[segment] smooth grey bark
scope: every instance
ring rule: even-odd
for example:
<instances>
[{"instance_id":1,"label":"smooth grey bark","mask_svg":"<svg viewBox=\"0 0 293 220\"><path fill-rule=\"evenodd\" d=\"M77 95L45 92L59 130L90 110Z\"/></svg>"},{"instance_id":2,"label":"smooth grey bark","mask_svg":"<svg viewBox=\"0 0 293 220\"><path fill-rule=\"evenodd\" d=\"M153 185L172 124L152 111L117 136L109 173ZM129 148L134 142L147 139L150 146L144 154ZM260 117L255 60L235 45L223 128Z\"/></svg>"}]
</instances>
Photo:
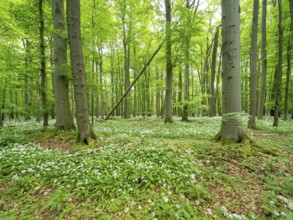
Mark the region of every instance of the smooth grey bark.
<instances>
[{"instance_id":1,"label":"smooth grey bark","mask_svg":"<svg viewBox=\"0 0 293 220\"><path fill-rule=\"evenodd\" d=\"M47 127L48 125L48 121L49 115L47 107L47 103L46 86L46 64L45 49L44 30L44 23L43 4L43 0L39 0L39 19L40 24L39 29L40 51L40 79L39 90L41 98L41 103L43 115L43 127Z\"/></svg>"},{"instance_id":2,"label":"smooth grey bark","mask_svg":"<svg viewBox=\"0 0 293 220\"><path fill-rule=\"evenodd\" d=\"M266 92L267 72L267 57L266 44L267 39L266 34L266 28L267 0L262 0L262 13L261 32L261 59L262 63L261 72L261 86L259 95L258 106L257 118L260 119L264 118L263 117L264 111L264 105L266 96Z\"/></svg>"},{"instance_id":3,"label":"smooth grey bark","mask_svg":"<svg viewBox=\"0 0 293 220\"><path fill-rule=\"evenodd\" d=\"M219 54L219 58L218 71L216 81L216 88L214 101L214 105L217 106L218 111L218 115L222 115L221 109L220 100L221 97L218 96L219 92L219 85L221 72L222 56L222 51L220 55ZM218 99L218 103L217 101Z\"/></svg>"},{"instance_id":4,"label":"smooth grey bark","mask_svg":"<svg viewBox=\"0 0 293 220\"><path fill-rule=\"evenodd\" d=\"M284 101L284 112L283 119L286 120L287 120L288 116L288 110L289 92L290 81L291 73L291 60L292 46L292 42L291 37L293 36L290 36L288 40L287 51L287 63L286 80L285 94Z\"/></svg>"},{"instance_id":5,"label":"smooth grey bark","mask_svg":"<svg viewBox=\"0 0 293 220\"><path fill-rule=\"evenodd\" d=\"M81 33L80 26L80 0L67 0L67 15L68 35L72 73L73 74L74 94L76 109L76 117L78 132L78 142L88 144L90 144L90 138L97 138L93 132L90 124L88 103L87 88L86 77L84 65L84 61L82 49Z\"/></svg>"},{"instance_id":6,"label":"smooth grey bark","mask_svg":"<svg viewBox=\"0 0 293 220\"><path fill-rule=\"evenodd\" d=\"M183 106L182 117L182 121L188 121L188 110L189 92L189 74L190 70L189 66L190 54L189 47L190 49L190 39L187 39L186 42L186 48L184 52L185 59L184 72L184 81L183 98Z\"/></svg>"},{"instance_id":7,"label":"smooth grey bark","mask_svg":"<svg viewBox=\"0 0 293 220\"><path fill-rule=\"evenodd\" d=\"M253 5L253 14L252 25L251 38L250 59L250 104L249 109L248 128L256 129L256 121L257 101L256 97L257 83L257 63L258 55L257 50L258 50L257 46L258 34L258 22L259 4L259 0L254 0Z\"/></svg>"},{"instance_id":8,"label":"smooth grey bark","mask_svg":"<svg viewBox=\"0 0 293 220\"><path fill-rule=\"evenodd\" d=\"M224 144L229 143L241 142L243 137L244 132L241 126L241 88L240 65L240 11L239 0L221 0L222 12L222 53L223 51L222 80L223 85L222 92L222 107L223 111L221 129L215 137L216 140L220 141Z\"/></svg>"},{"instance_id":9,"label":"smooth grey bark","mask_svg":"<svg viewBox=\"0 0 293 220\"><path fill-rule=\"evenodd\" d=\"M165 113L165 117L164 122L167 123L173 123L172 114L173 116L172 97L172 81L173 77L172 70L172 52L171 27L171 7L170 0L165 0L165 9L166 15L165 13L166 21L166 85L165 106L166 110Z\"/></svg>"},{"instance_id":10,"label":"smooth grey bark","mask_svg":"<svg viewBox=\"0 0 293 220\"><path fill-rule=\"evenodd\" d=\"M160 117L161 114L160 109L160 98L161 100L160 93L160 87L159 89L160 85L159 82L160 78L159 73L158 64L156 64L156 71L155 69L156 75L156 116L159 117Z\"/></svg>"},{"instance_id":11,"label":"smooth grey bark","mask_svg":"<svg viewBox=\"0 0 293 220\"><path fill-rule=\"evenodd\" d=\"M130 52L129 37L131 29L131 25L128 25L128 27L125 20L126 10L126 0L124 0L122 4L121 5L121 17L123 33L123 41L124 61L124 81L125 79L124 86L124 90L126 91L130 84L130 74L129 70L130 66ZM127 96L126 96L124 100L124 116L125 118L129 118L130 116L129 100ZM128 31L128 35L127 33Z\"/></svg>"},{"instance_id":12,"label":"smooth grey bark","mask_svg":"<svg viewBox=\"0 0 293 220\"><path fill-rule=\"evenodd\" d=\"M29 77L29 72L28 67L29 69L29 63L31 63L30 55L31 53L30 49L30 45L29 41L25 38L23 39L22 39L24 50L25 48L25 53L24 66L25 70L24 81L25 92L24 90L24 117L26 121L31 119L31 112L32 98L31 89L29 89L31 81L31 77Z\"/></svg>"},{"instance_id":13,"label":"smooth grey bark","mask_svg":"<svg viewBox=\"0 0 293 220\"><path fill-rule=\"evenodd\" d=\"M138 91L137 90L137 86L134 85L133 90L133 117L136 117L138 111L137 110L138 103L137 96ZM134 44L133 49L133 66L134 78L136 78L137 74L137 64L136 51L136 47Z\"/></svg>"},{"instance_id":14,"label":"smooth grey bark","mask_svg":"<svg viewBox=\"0 0 293 220\"><path fill-rule=\"evenodd\" d=\"M102 48L100 48L98 49L100 57L99 64L99 70L100 78L99 76L100 84L100 114L102 119L104 119L105 113L105 107L103 91L104 87L103 89L103 61L102 57L103 55Z\"/></svg>"},{"instance_id":15,"label":"smooth grey bark","mask_svg":"<svg viewBox=\"0 0 293 220\"><path fill-rule=\"evenodd\" d=\"M185 42L185 48L184 55L185 59L184 72L184 79L183 86L184 84L183 95L183 102L182 117L182 121L188 121L188 112L189 92L189 85L190 65L190 47L191 35L191 31L187 30L186 32L187 34ZM192 22L194 21L199 5L200 1L198 0L186 0L186 8L190 11L192 15L191 19L188 19L188 25L191 29L192 27Z\"/></svg>"},{"instance_id":16,"label":"smooth grey bark","mask_svg":"<svg viewBox=\"0 0 293 220\"><path fill-rule=\"evenodd\" d=\"M69 92L69 82L67 66L67 52L66 39L64 35L66 33L64 13L64 0L52 0L52 5L53 25L54 29L53 40L53 49L54 53L53 57L54 69L53 78L55 101L56 121L55 128L58 130L69 130L75 128L72 114L70 109Z\"/></svg>"},{"instance_id":17,"label":"smooth grey bark","mask_svg":"<svg viewBox=\"0 0 293 220\"><path fill-rule=\"evenodd\" d=\"M284 120L287 120L288 116L288 109L289 93L290 85L291 69L291 58L292 48L293 30L293 0L289 0L290 10L290 31L290 36L288 40L287 53L287 63L286 82L285 94L284 109Z\"/></svg>"},{"instance_id":18,"label":"smooth grey bark","mask_svg":"<svg viewBox=\"0 0 293 220\"><path fill-rule=\"evenodd\" d=\"M276 96L274 112L274 120L273 125L274 127L278 127L279 117L281 100L282 90L282 72L283 52L283 26L282 21L283 17L282 12L282 0L278 0L278 9L279 13L278 26L279 35L278 39L279 43L278 56L278 66L276 78L275 77L276 83Z\"/></svg>"},{"instance_id":19,"label":"smooth grey bark","mask_svg":"<svg viewBox=\"0 0 293 220\"><path fill-rule=\"evenodd\" d=\"M19 104L18 91L15 91L15 103L16 109L15 113L16 119L19 123L20 120L19 117L19 112L18 108Z\"/></svg>"},{"instance_id":20,"label":"smooth grey bark","mask_svg":"<svg viewBox=\"0 0 293 220\"><path fill-rule=\"evenodd\" d=\"M178 84L178 103L182 103L182 68L179 69ZM176 108L178 109L178 116L182 116L182 108L180 107Z\"/></svg>"},{"instance_id":21,"label":"smooth grey bark","mask_svg":"<svg viewBox=\"0 0 293 220\"><path fill-rule=\"evenodd\" d=\"M220 26L217 26L216 29L215 33L213 49L212 54L211 74L210 87L209 108L209 116L211 117L216 116L216 104L215 99L216 101L215 92L215 87L214 87L216 75L216 64L217 58L218 42L219 30Z\"/></svg>"}]
</instances>

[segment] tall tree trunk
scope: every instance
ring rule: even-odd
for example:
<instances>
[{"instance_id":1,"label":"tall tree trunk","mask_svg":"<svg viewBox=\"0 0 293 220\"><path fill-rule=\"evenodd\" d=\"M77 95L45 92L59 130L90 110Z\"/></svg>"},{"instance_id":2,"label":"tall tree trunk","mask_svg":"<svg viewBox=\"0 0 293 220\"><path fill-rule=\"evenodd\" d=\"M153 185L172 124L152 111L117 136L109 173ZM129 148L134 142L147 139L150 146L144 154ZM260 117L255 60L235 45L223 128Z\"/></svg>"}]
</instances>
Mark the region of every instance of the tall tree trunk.
<instances>
[{"instance_id":1,"label":"tall tree trunk","mask_svg":"<svg viewBox=\"0 0 293 220\"><path fill-rule=\"evenodd\" d=\"M24 94L24 117L26 121L29 120L30 120L31 108L32 100L31 93L30 83L31 77L29 77L29 71L28 69L30 61L31 63L30 54L31 52L29 46L30 45L28 40L25 37L23 40L23 46L25 49L25 56L24 65L25 69L24 84L25 89Z\"/></svg>"},{"instance_id":2,"label":"tall tree trunk","mask_svg":"<svg viewBox=\"0 0 293 220\"><path fill-rule=\"evenodd\" d=\"M130 48L126 33L128 27L126 26L125 19L125 10L126 4L125 0L122 7L123 9L121 20L122 20L123 30L123 42L124 60L124 74L125 78L124 89L126 91L130 84L130 75L129 71L130 63ZM124 116L125 118L129 118L130 117L129 100L127 96L126 95L124 102Z\"/></svg>"},{"instance_id":3,"label":"tall tree trunk","mask_svg":"<svg viewBox=\"0 0 293 220\"><path fill-rule=\"evenodd\" d=\"M159 82L160 78L159 73L158 64L156 64L156 71L155 69L156 75L156 116L159 117L160 117L161 114L160 109L160 98L161 100L160 93L160 86Z\"/></svg>"},{"instance_id":4,"label":"tall tree trunk","mask_svg":"<svg viewBox=\"0 0 293 220\"><path fill-rule=\"evenodd\" d=\"M166 20L166 90L165 103L166 107L165 118L165 123L173 123L172 114L173 116L172 101L172 81L173 77L172 70L172 51L171 46L172 48L171 37L171 9L170 0L165 0Z\"/></svg>"},{"instance_id":5,"label":"tall tree trunk","mask_svg":"<svg viewBox=\"0 0 293 220\"><path fill-rule=\"evenodd\" d=\"M189 92L189 66L190 44L190 39L187 39L186 42L186 48L184 52L185 59L184 74L184 83L183 100L183 108L182 117L182 121L188 121L188 110Z\"/></svg>"},{"instance_id":6,"label":"tall tree trunk","mask_svg":"<svg viewBox=\"0 0 293 220\"><path fill-rule=\"evenodd\" d=\"M257 118L260 119L264 118L263 117L264 111L264 106L266 95L266 91L267 71L267 60L266 41L267 41L266 36L266 24L267 4L267 0L262 0L262 15L261 34L261 55L262 65L261 72L262 70L261 80L261 87L259 95L258 106Z\"/></svg>"},{"instance_id":7,"label":"tall tree trunk","mask_svg":"<svg viewBox=\"0 0 293 220\"><path fill-rule=\"evenodd\" d=\"M221 112L220 97L218 97L219 91L219 85L221 72L222 56L222 52L219 56L219 61L218 68L217 72L218 71L216 79L216 86L215 95L214 102L215 108L218 108L218 113L219 115L223 114Z\"/></svg>"},{"instance_id":8,"label":"tall tree trunk","mask_svg":"<svg viewBox=\"0 0 293 220\"><path fill-rule=\"evenodd\" d=\"M64 0L52 0L53 26L54 26L53 45L54 54L53 59L54 64L53 83L55 84L54 89L55 100L56 122L55 126L57 130L69 130L75 128L72 114L70 109L69 92L69 81L67 67L67 52L66 39L63 34L66 32L64 14Z\"/></svg>"},{"instance_id":9,"label":"tall tree trunk","mask_svg":"<svg viewBox=\"0 0 293 220\"><path fill-rule=\"evenodd\" d=\"M209 116L211 117L216 116L216 105L215 99L216 101L215 94L215 86L216 68L217 55L218 43L218 37L219 27L221 26L217 26L216 29L215 35L213 48L212 55L211 73L210 88L209 106Z\"/></svg>"},{"instance_id":10,"label":"tall tree trunk","mask_svg":"<svg viewBox=\"0 0 293 220\"><path fill-rule=\"evenodd\" d=\"M111 78L111 109L114 108L114 97L115 97L114 95L116 91L115 92L114 76L115 73L114 72L115 67L114 66L114 59L115 57L114 48L111 48L111 53L110 64L111 68L110 66Z\"/></svg>"},{"instance_id":11,"label":"tall tree trunk","mask_svg":"<svg viewBox=\"0 0 293 220\"><path fill-rule=\"evenodd\" d=\"M220 141L224 144L229 143L241 142L244 131L241 127L241 123L242 124L240 115L241 111L241 92L240 61L240 21L239 0L221 0L222 10L222 48L223 53L222 78L223 83L222 94L222 104L223 112L221 128L219 132L215 137L215 139Z\"/></svg>"},{"instance_id":12,"label":"tall tree trunk","mask_svg":"<svg viewBox=\"0 0 293 220\"><path fill-rule=\"evenodd\" d=\"M15 104L16 108L15 112L16 120L17 121L19 122L20 121L19 116L19 109L18 111L19 101L18 96L18 92L16 89L15 94Z\"/></svg>"},{"instance_id":13,"label":"tall tree trunk","mask_svg":"<svg viewBox=\"0 0 293 220\"><path fill-rule=\"evenodd\" d=\"M13 102L13 93L11 89L9 92L10 102L10 106L9 111L10 109L9 115L9 119L12 120L14 119L14 110L15 110L13 106L15 106L15 104Z\"/></svg>"},{"instance_id":14,"label":"tall tree trunk","mask_svg":"<svg viewBox=\"0 0 293 220\"><path fill-rule=\"evenodd\" d=\"M105 113L105 106L104 99L103 88L104 90L103 85L103 62L102 57L103 55L102 48L99 48L99 52L100 56L99 64L100 82L100 114L102 119L104 119Z\"/></svg>"},{"instance_id":15,"label":"tall tree trunk","mask_svg":"<svg viewBox=\"0 0 293 220\"><path fill-rule=\"evenodd\" d=\"M274 121L273 125L274 127L278 127L279 117L280 110L280 106L282 91L282 69L283 49L283 31L282 18L283 20L282 11L282 0L278 0L279 18L278 26L279 34L279 40L278 63L278 67L277 74L275 80L277 81L276 84L276 95L274 117Z\"/></svg>"},{"instance_id":16,"label":"tall tree trunk","mask_svg":"<svg viewBox=\"0 0 293 220\"><path fill-rule=\"evenodd\" d=\"M133 117L136 117L137 113L137 87L135 84L133 87ZM137 74L137 66L136 51L136 46L134 46L133 49L133 66L134 78L136 78Z\"/></svg>"},{"instance_id":17,"label":"tall tree trunk","mask_svg":"<svg viewBox=\"0 0 293 220\"><path fill-rule=\"evenodd\" d=\"M288 40L287 53L287 64L286 81L285 95L284 106L284 120L287 120L288 116L288 107L289 95L289 91L291 72L291 59L292 47L293 29L293 0L289 0L290 8L290 15L291 19L290 30L291 31L290 36Z\"/></svg>"},{"instance_id":18,"label":"tall tree trunk","mask_svg":"<svg viewBox=\"0 0 293 220\"><path fill-rule=\"evenodd\" d=\"M92 130L90 125L88 104L87 89L86 78L84 66L80 28L80 0L67 0L67 17L68 31L68 35L70 50L70 55L72 67L73 80L74 86L74 95L76 107L76 116L78 131L78 142L88 144L90 144L90 138L94 138L96 137Z\"/></svg>"},{"instance_id":19,"label":"tall tree trunk","mask_svg":"<svg viewBox=\"0 0 293 220\"><path fill-rule=\"evenodd\" d=\"M256 119L257 102L256 98L257 82L257 60L258 56L257 52L258 48L257 49L258 23L259 2L259 0L254 0L253 7L253 14L252 25L251 38L250 59L250 102L249 113L248 128L256 129L256 122L255 117Z\"/></svg>"},{"instance_id":20,"label":"tall tree trunk","mask_svg":"<svg viewBox=\"0 0 293 220\"><path fill-rule=\"evenodd\" d=\"M182 116L182 69L180 66L179 72L178 87L178 102L179 104L177 108L178 110L178 116Z\"/></svg>"},{"instance_id":21,"label":"tall tree trunk","mask_svg":"<svg viewBox=\"0 0 293 220\"><path fill-rule=\"evenodd\" d=\"M39 0L39 13L40 25L39 29L40 49L40 93L42 106L43 118L43 126L46 127L48 126L48 121L49 115L47 107L46 85L46 63L45 50L44 31L44 24L43 5L43 0Z\"/></svg>"}]
</instances>

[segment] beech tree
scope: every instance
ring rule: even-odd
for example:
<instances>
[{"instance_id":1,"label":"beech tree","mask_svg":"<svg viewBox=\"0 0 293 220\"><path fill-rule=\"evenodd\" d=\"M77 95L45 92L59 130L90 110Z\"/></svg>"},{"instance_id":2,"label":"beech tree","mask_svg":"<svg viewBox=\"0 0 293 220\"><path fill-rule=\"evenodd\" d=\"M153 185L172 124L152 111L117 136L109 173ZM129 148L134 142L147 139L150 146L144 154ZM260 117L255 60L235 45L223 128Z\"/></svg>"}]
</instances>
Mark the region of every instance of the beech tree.
<instances>
[{"instance_id":1,"label":"beech tree","mask_svg":"<svg viewBox=\"0 0 293 220\"><path fill-rule=\"evenodd\" d=\"M249 113L248 128L256 128L256 112L257 102L256 98L257 82L257 63L258 55L257 50L258 50L257 46L257 42L258 38L257 39L258 33L258 16L259 0L254 0L253 5L253 12L252 27L251 36L250 67L250 102Z\"/></svg>"},{"instance_id":2,"label":"beech tree","mask_svg":"<svg viewBox=\"0 0 293 220\"><path fill-rule=\"evenodd\" d=\"M40 50L40 67L39 86L39 90L41 98L42 109L43 117L43 125L44 127L48 126L48 121L49 115L47 105L46 85L46 64L45 49L44 28L44 24L43 5L43 0L39 0L39 19L40 23L39 30Z\"/></svg>"},{"instance_id":3,"label":"beech tree","mask_svg":"<svg viewBox=\"0 0 293 220\"><path fill-rule=\"evenodd\" d=\"M83 53L82 48L81 36L80 21L80 0L67 0L67 17L68 33L68 37L70 49L70 53L71 65L73 77L74 90L74 94L76 109L76 117L78 132L78 142L88 144L90 144L90 138L95 139L96 137L92 130L90 123L89 116L88 100L87 91L86 77L85 73Z\"/></svg>"},{"instance_id":4,"label":"beech tree","mask_svg":"<svg viewBox=\"0 0 293 220\"><path fill-rule=\"evenodd\" d=\"M279 45L278 52L278 63L275 74L275 79L274 77L276 87L275 94L275 98L274 115L274 119L273 126L278 127L279 117L281 101L282 91L282 73L283 53L283 26L282 19L283 21L282 4L282 0L278 0L278 10L279 14L278 25L278 32L279 30L278 41Z\"/></svg>"},{"instance_id":5,"label":"beech tree","mask_svg":"<svg viewBox=\"0 0 293 220\"><path fill-rule=\"evenodd\" d=\"M267 60L266 41L267 43L266 34L266 27L267 7L267 0L262 0L262 8L261 35L261 64L262 62L261 71L261 85L259 94L258 107L257 117L258 119L262 119L263 118L264 106L266 94L267 71Z\"/></svg>"},{"instance_id":6,"label":"beech tree","mask_svg":"<svg viewBox=\"0 0 293 220\"><path fill-rule=\"evenodd\" d=\"M70 108L69 95L69 83L67 67L67 50L65 34L66 32L65 26L64 11L64 0L52 0L52 9L54 32L53 46L54 50L54 64L53 83L55 99L56 123L55 125L56 129L67 130L74 128L73 116L72 116Z\"/></svg>"},{"instance_id":7,"label":"beech tree","mask_svg":"<svg viewBox=\"0 0 293 220\"><path fill-rule=\"evenodd\" d=\"M166 90L165 103L166 107L165 118L165 123L173 123L172 114L173 116L172 97L172 80L173 76L172 71L172 49L171 35L172 37L171 28L171 7L170 0L165 0L166 21Z\"/></svg>"},{"instance_id":8,"label":"beech tree","mask_svg":"<svg viewBox=\"0 0 293 220\"><path fill-rule=\"evenodd\" d=\"M215 139L220 141L224 144L239 142L241 142L243 137L244 132L242 128L241 115L241 98L240 65L240 9L239 0L221 0L222 12L222 52L223 56L222 61L222 105L223 113L222 118L221 129L215 137Z\"/></svg>"}]
</instances>

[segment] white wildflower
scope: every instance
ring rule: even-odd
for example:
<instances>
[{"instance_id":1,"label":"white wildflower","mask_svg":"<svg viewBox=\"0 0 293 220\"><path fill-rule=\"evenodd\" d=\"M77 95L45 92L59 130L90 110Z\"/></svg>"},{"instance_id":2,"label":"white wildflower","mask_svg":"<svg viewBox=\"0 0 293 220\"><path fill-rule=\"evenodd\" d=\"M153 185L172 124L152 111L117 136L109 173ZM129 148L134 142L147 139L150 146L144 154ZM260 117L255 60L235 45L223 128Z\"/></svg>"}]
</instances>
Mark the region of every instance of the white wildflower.
<instances>
[{"instance_id":1,"label":"white wildflower","mask_svg":"<svg viewBox=\"0 0 293 220\"><path fill-rule=\"evenodd\" d=\"M114 171L113 176L115 178L117 178L118 174L117 171Z\"/></svg>"},{"instance_id":2,"label":"white wildflower","mask_svg":"<svg viewBox=\"0 0 293 220\"><path fill-rule=\"evenodd\" d=\"M130 212L129 211L129 208L127 206L124 211L126 213Z\"/></svg>"},{"instance_id":3,"label":"white wildflower","mask_svg":"<svg viewBox=\"0 0 293 220\"><path fill-rule=\"evenodd\" d=\"M281 212L281 214L280 212L281 216L286 217L287 216L285 212Z\"/></svg>"},{"instance_id":4,"label":"white wildflower","mask_svg":"<svg viewBox=\"0 0 293 220\"><path fill-rule=\"evenodd\" d=\"M167 199L169 198L164 196L163 198L164 202L166 202L167 203L169 199Z\"/></svg>"},{"instance_id":5,"label":"white wildflower","mask_svg":"<svg viewBox=\"0 0 293 220\"><path fill-rule=\"evenodd\" d=\"M212 215L212 213L211 209L207 208L206 211L208 215Z\"/></svg>"},{"instance_id":6,"label":"white wildflower","mask_svg":"<svg viewBox=\"0 0 293 220\"><path fill-rule=\"evenodd\" d=\"M194 180L196 176L195 174L191 174L190 176L192 180Z\"/></svg>"},{"instance_id":7,"label":"white wildflower","mask_svg":"<svg viewBox=\"0 0 293 220\"><path fill-rule=\"evenodd\" d=\"M17 174L16 174L12 176L12 180L15 181L17 181L19 178Z\"/></svg>"},{"instance_id":8,"label":"white wildflower","mask_svg":"<svg viewBox=\"0 0 293 220\"><path fill-rule=\"evenodd\" d=\"M290 210L293 210L293 202L288 202L287 205Z\"/></svg>"},{"instance_id":9,"label":"white wildflower","mask_svg":"<svg viewBox=\"0 0 293 220\"><path fill-rule=\"evenodd\" d=\"M280 216L280 213L276 211L275 210L273 214L276 216Z\"/></svg>"}]
</instances>

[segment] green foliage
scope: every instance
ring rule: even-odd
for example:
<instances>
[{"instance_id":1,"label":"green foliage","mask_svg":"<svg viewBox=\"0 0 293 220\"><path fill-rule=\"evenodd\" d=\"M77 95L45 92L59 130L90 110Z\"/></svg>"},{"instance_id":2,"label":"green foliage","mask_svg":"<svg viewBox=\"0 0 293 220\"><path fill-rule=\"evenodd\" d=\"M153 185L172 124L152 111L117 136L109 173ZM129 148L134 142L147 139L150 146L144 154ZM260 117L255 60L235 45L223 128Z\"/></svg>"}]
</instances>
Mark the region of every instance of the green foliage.
<instances>
[{"instance_id":1,"label":"green foliage","mask_svg":"<svg viewBox=\"0 0 293 220\"><path fill-rule=\"evenodd\" d=\"M27 139L22 143L7 143L0 151L0 192L1 198L0 205L4 203L4 209L0 211L0 216L6 219L22 219L43 215L45 219L60 218L65 218L72 215L80 218L93 217L104 219L115 218L164 219L168 218L175 219L208 219L215 215L220 218L240 219L243 213L239 213L240 206L252 211L246 213L247 218L262 218L266 215L273 219L279 219L274 215L278 213L280 218L286 214L287 218L292 215L291 208L292 178L289 174L292 163L287 156L287 148L282 149L280 144L278 156L273 156L263 153L252 145L250 150L242 144L230 146L222 146L207 140L215 134L221 118L192 118L190 123L184 123L175 118L175 125L165 125L157 119L151 118L146 119L138 118L129 120L115 119L96 125L95 132L99 138L95 149L79 149L75 152L71 151L59 151L43 148L32 143L26 144L32 137L35 142L48 143L53 139L58 139L61 145L75 139L75 132L55 132L51 128L44 130L34 123L29 126L21 123L13 127L15 132ZM253 212L249 207L255 205L259 208L259 212ZM13 210L14 201L16 201L21 210ZM11 127L6 126L2 129L8 135ZM260 200L250 200L255 194L259 195ZM221 194L221 207L215 202ZM281 124L284 130L292 128L288 125ZM274 144L276 140L272 139L270 144ZM260 187L261 191L254 190Z\"/></svg>"}]
</instances>

